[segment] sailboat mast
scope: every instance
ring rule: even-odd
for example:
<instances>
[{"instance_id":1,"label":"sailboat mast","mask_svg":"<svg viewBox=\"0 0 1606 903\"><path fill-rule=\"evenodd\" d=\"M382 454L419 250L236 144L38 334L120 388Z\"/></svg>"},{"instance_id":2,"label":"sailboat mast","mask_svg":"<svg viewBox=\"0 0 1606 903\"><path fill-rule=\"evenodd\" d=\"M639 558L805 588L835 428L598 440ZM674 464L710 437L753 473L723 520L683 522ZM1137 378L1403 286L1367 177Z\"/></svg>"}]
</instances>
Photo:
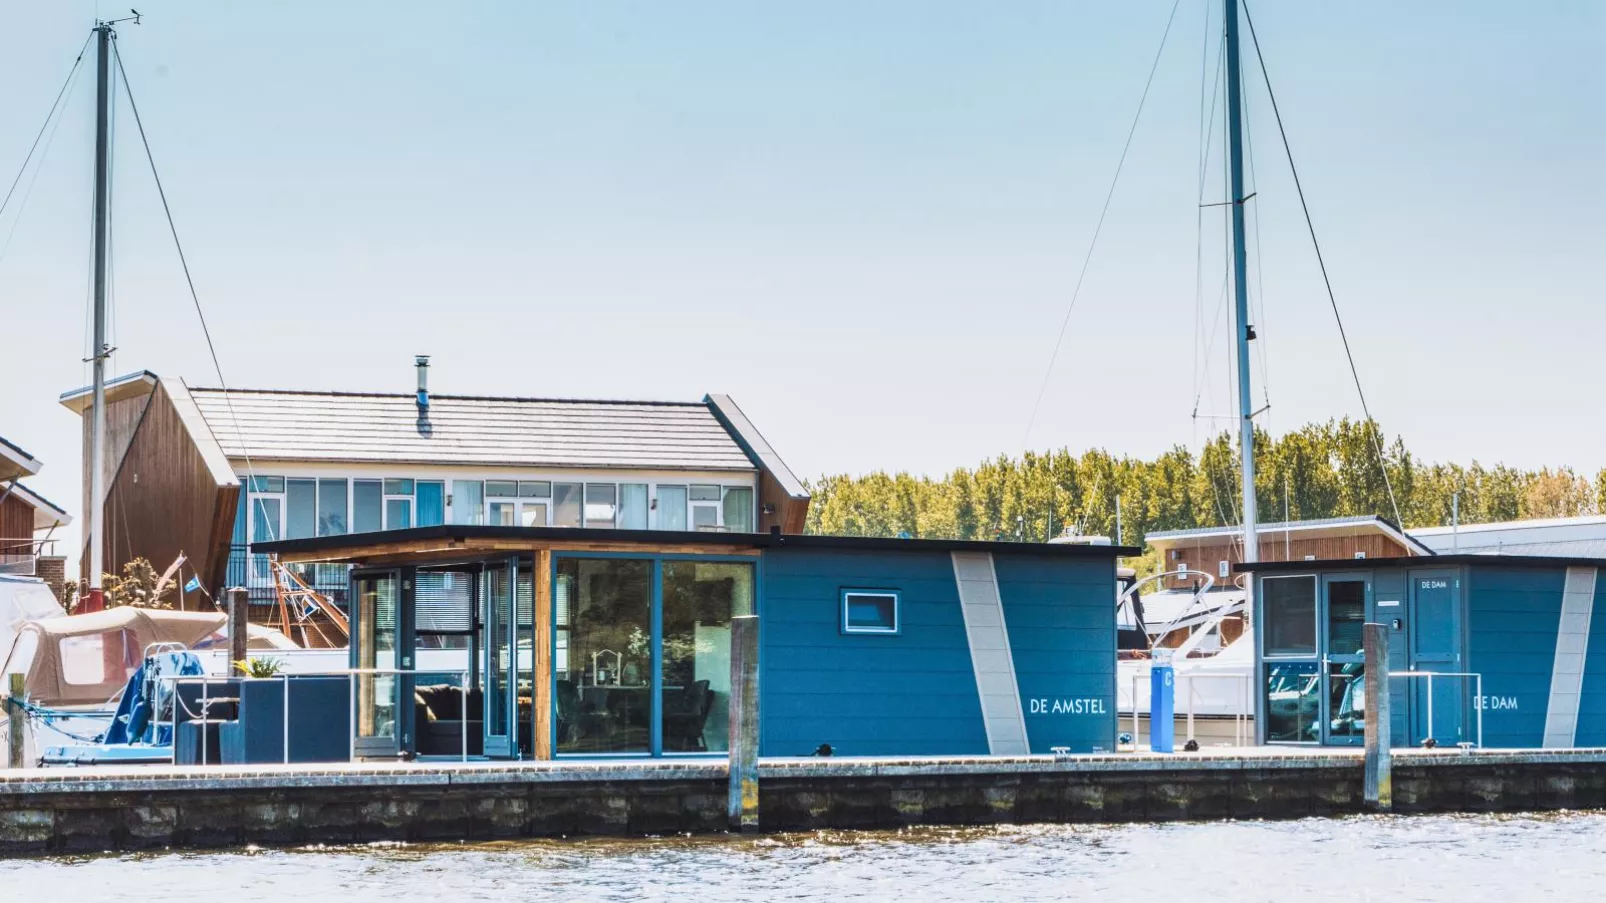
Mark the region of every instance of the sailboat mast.
<instances>
[{"instance_id":1,"label":"sailboat mast","mask_svg":"<svg viewBox=\"0 0 1606 903\"><path fill-rule=\"evenodd\" d=\"M1248 563L1258 562L1257 510L1255 488L1254 436L1249 343L1254 336L1249 317L1245 231L1243 160L1243 120L1240 64L1238 0L1224 0L1224 16L1227 63L1227 96L1233 263L1237 340L1237 380L1240 411L1243 544L1243 562Z\"/></svg>"},{"instance_id":2,"label":"sailboat mast","mask_svg":"<svg viewBox=\"0 0 1606 903\"><path fill-rule=\"evenodd\" d=\"M109 228L109 121L112 98L110 47L114 36L111 24L102 22L95 27L97 42L97 89L93 232L93 285L92 406L90 448L89 553L86 562L89 590L80 611L97 611L104 607L102 575L105 568L104 553L105 462L106 456L105 367L108 354L106 306Z\"/></svg>"}]
</instances>

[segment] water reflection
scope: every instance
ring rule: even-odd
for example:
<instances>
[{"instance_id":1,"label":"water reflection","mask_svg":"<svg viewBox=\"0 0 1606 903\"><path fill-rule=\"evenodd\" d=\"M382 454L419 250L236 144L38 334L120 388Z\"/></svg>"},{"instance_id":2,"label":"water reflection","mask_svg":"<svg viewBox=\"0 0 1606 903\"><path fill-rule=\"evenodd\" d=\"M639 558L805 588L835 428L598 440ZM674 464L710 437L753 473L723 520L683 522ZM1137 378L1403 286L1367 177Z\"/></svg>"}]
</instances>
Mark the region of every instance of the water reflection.
<instances>
[{"instance_id":1,"label":"water reflection","mask_svg":"<svg viewBox=\"0 0 1606 903\"><path fill-rule=\"evenodd\" d=\"M289 900L392 901L403 899L524 901L533 900L827 900L968 901L1170 897L1235 901L1433 899L1511 901L1546 897L1581 900L1596 894L1606 873L1606 813L1576 813L1554 816L1421 817L1129 826L1041 826L872 832L825 832L745 838L679 837L638 840L562 840L438 846L387 845L0 861L0 887L14 900L86 899L116 887L118 900L227 899L234 903Z\"/></svg>"}]
</instances>

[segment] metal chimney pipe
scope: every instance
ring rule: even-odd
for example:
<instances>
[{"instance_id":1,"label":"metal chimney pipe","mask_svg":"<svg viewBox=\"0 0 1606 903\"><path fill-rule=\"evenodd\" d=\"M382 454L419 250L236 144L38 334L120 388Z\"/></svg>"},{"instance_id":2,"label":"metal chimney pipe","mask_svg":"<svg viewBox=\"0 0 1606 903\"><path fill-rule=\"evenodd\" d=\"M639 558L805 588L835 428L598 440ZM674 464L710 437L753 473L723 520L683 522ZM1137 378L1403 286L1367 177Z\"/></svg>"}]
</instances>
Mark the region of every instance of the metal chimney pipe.
<instances>
[{"instance_id":1,"label":"metal chimney pipe","mask_svg":"<svg viewBox=\"0 0 1606 903\"><path fill-rule=\"evenodd\" d=\"M427 434L429 430L429 411L430 401L428 387L429 355L416 355L415 359L417 378L417 391L418 427L421 432Z\"/></svg>"}]
</instances>

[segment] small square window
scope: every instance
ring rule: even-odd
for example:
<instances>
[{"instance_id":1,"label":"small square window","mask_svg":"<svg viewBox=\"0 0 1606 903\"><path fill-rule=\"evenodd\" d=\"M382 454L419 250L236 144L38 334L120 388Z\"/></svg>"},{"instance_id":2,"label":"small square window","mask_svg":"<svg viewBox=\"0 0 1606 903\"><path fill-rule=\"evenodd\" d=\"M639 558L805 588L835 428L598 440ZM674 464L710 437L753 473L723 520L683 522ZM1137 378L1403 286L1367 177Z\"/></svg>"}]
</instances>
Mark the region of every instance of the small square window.
<instances>
[{"instance_id":1,"label":"small square window","mask_svg":"<svg viewBox=\"0 0 1606 903\"><path fill-rule=\"evenodd\" d=\"M896 592L880 590L843 590L842 595L842 628L844 633L895 634L899 632L899 598Z\"/></svg>"},{"instance_id":2,"label":"small square window","mask_svg":"<svg viewBox=\"0 0 1606 903\"><path fill-rule=\"evenodd\" d=\"M520 481L518 485L518 496L524 498L550 498L552 494L551 483L546 481Z\"/></svg>"},{"instance_id":3,"label":"small square window","mask_svg":"<svg viewBox=\"0 0 1606 903\"><path fill-rule=\"evenodd\" d=\"M720 501L722 497L721 487L717 486L699 485L692 485L690 488L690 499L693 501Z\"/></svg>"},{"instance_id":4,"label":"small square window","mask_svg":"<svg viewBox=\"0 0 1606 903\"><path fill-rule=\"evenodd\" d=\"M278 476L254 476L249 479L250 491L260 493L281 493L285 491L285 478Z\"/></svg>"},{"instance_id":5,"label":"small square window","mask_svg":"<svg viewBox=\"0 0 1606 903\"><path fill-rule=\"evenodd\" d=\"M489 497L515 497L517 493L517 483L512 481L485 481L485 494Z\"/></svg>"},{"instance_id":6,"label":"small square window","mask_svg":"<svg viewBox=\"0 0 1606 903\"><path fill-rule=\"evenodd\" d=\"M385 495L414 495L414 481L411 479L385 479L383 490Z\"/></svg>"}]
</instances>

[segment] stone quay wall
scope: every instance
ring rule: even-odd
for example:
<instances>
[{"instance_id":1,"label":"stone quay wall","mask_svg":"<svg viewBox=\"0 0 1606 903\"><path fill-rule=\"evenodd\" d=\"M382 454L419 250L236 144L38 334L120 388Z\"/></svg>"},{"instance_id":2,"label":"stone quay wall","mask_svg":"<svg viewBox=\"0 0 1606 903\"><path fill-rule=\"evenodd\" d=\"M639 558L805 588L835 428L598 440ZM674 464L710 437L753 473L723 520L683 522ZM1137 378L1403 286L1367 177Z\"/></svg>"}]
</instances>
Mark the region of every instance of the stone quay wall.
<instances>
[{"instance_id":1,"label":"stone quay wall","mask_svg":"<svg viewBox=\"0 0 1606 903\"><path fill-rule=\"evenodd\" d=\"M84 769L0 771L0 856L257 845L345 844L379 841L435 842L588 835L635 836L726 831L728 771L720 759L645 763L582 762ZM1119 822L1335 816L1364 812L1361 757L1353 753L1288 754L1256 749L1238 754L921 759L766 759L759 768L761 830L890 829L908 826ZM1401 813L1523 811L1606 808L1606 749L1544 752L1398 753L1394 761L1394 810Z\"/></svg>"}]
</instances>

